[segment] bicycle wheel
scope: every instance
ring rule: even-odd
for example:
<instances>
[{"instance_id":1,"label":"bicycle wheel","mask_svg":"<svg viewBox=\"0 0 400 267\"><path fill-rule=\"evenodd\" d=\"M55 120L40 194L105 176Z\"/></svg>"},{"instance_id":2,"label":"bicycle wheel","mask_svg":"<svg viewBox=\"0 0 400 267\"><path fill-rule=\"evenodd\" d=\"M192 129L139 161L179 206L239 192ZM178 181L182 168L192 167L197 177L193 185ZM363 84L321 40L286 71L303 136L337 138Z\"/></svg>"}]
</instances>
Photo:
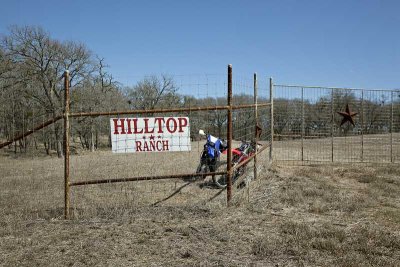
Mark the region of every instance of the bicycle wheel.
<instances>
[{"instance_id":1,"label":"bicycle wheel","mask_svg":"<svg viewBox=\"0 0 400 267\"><path fill-rule=\"evenodd\" d=\"M209 172L207 164L202 164L200 163L197 168L196 170L196 174L203 174ZM203 179L205 178L205 176L201 176L202 175L198 176L194 176L193 178L194 180Z\"/></svg>"},{"instance_id":2,"label":"bicycle wheel","mask_svg":"<svg viewBox=\"0 0 400 267\"><path fill-rule=\"evenodd\" d=\"M221 189L223 189L227 187L227 175L218 175L220 176L213 177L213 181L216 186ZM240 173L239 172L235 170L233 173L232 178L232 185L235 184L236 180L240 177Z\"/></svg>"},{"instance_id":3,"label":"bicycle wheel","mask_svg":"<svg viewBox=\"0 0 400 267\"><path fill-rule=\"evenodd\" d=\"M217 175L212 178L213 182L218 188L222 189L226 188L227 184L227 175Z\"/></svg>"},{"instance_id":4,"label":"bicycle wheel","mask_svg":"<svg viewBox=\"0 0 400 267\"><path fill-rule=\"evenodd\" d=\"M213 179L214 184L219 188L222 189L226 188L227 184L227 175L225 174L223 175L214 176ZM237 169L233 171L232 180L232 184L234 184L240 174ZM233 167L238 164L239 157L235 155L233 158L232 164L232 168Z\"/></svg>"}]
</instances>

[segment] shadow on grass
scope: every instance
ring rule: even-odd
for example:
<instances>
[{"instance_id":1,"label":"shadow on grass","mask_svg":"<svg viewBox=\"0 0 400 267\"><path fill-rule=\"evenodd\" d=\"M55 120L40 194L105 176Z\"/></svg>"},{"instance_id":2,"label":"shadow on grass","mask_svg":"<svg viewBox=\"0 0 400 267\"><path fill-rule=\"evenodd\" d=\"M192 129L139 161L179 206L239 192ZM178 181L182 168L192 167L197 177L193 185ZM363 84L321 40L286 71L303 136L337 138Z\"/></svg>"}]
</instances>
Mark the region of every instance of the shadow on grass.
<instances>
[{"instance_id":1,"label":"shadow on grass","mask_svg":"<svg viewBox=\"0 0 400 267\"><path fill-rule=\"evenodd\" d=\"M191 182L188 182L186 183L180 187L170 195L163 199L156 202L150 205L152 206L156 206L161 203L171 198L180 192L181 192L182 189L191 184Z\"/></svg>"}]
</instances>

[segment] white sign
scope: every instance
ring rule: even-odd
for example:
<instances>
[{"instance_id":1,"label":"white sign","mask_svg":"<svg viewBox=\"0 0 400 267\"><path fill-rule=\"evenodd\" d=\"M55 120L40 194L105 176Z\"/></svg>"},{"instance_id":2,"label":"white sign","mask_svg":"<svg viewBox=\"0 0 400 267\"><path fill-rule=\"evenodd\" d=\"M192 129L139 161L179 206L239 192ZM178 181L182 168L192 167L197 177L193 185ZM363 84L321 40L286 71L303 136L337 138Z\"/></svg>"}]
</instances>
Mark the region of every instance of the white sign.
<instances>
[{"instance_id":1,"label":"white sign","mask_svg":"<svg viewBox=\"0 0 400 267\"><path fill-rule=\"evenodd\" d=\"M189 117L150 117L148 118L110 118L111 131L112 151L116 153L156 152L185 151L191 151L190 132Z\"/></svg>"}]
</instances>

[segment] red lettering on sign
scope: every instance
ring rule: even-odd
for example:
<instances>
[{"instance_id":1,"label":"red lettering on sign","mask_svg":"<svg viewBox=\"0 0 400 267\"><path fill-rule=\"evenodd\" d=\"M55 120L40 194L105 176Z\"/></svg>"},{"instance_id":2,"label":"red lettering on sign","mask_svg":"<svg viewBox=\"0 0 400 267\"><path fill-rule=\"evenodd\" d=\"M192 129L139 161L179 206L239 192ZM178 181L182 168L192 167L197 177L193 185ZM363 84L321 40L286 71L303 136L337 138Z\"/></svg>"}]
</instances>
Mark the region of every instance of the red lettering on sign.
<instances>
[{"instance_id":1,"label":"red lettering on sign","mask_svg":"<svg viewBox=\"0 0 400 267\"><path fill-rule=\"evenodd\" d=\"M149 151L153 151L156 150L155 143L155 141L150 141L150 148L151 150Z\"/></svg>"},{"instance_id":2,"label":"red lettering on sign","mask_svg":"<svg viewBox=\"0 0 400 267\"><path fill-rule=\"evenodd\" d=\"M169 133L174 133L176 131L177 127L177 123L174 118L168 118L166 122L166 127ZM173 125L172 126L174 128L171 128L171 122L171 120Z\"/></svg>"},{"instance_id":3,"label":"red lettering on sign","mask_svg":"<svg viewBox=\"0 0 400 267\"><path fill-rule=\"evenodd\" d=\"M187 126L188 123L187 118L178 118L179 126L179 132L183 132L183 129L182 128Z\"/></svg>"},{"instance_id":4,"label":"red lettering on sign","mask_svg":"<svg viewBox=\"0 0 400 267\"><path fill-rule=\"evenodd\" d=\"M154 133L154 127L151 132L149 129L148 120L150 119L146 118L144 120L143 118L145 125L145 132L143 132L147 134L148 133Z\"/></svg>"},{"instance_id":5,"label":"red lettering on sign","mask_svg":"<svg viewBox=\"0 0 400 267\"><path fill-rule=\"evenodd\" d=\"M159 141L161 140L155 141L135 141L136 147L136 152L143 152L162 151L169 151L169 141L167 140Z\"/></svg>"},{"instance_id":6,"label":"red lettering on sign","mask_svg":"<svg viewBox=\"0 0 400 267\"><path fill-rule=\"evenodd\" d=\"M127 123L127 134L132 134L131 127L131 119L126 119Z\"/></svg>"},{"instance_id":7,"label":"red lettering on sign","mask_svg":"<svg viewBox=\"0 0 400 267\"><path fill-rule=\"evenodd\" d=\"M156 143L157 149L157 151L163 151L162 148L163 150L162 142L161 141L157 141Z\"/></svg>"},{"instance_id":8,"label":"red lettering on sign","mask_svg":"<svg viewBox=\"0 0 400 267\"><path fill-rule=\"evenodd\" d=\"M169 151L169 147L168 142L170 141L166 140L164 140L162 141L163 145L163 151Z\"/></svg>"},{"instance_id":9,"label":"red lettering on sign","mask_svg":"<svg viewBox=\"0 0 400 267\"><path fill-rule=\"evenodd\" d=\"M118 124L118 119L113 119L114 125L114 134L119 134L118 129L119 128L121 128L121 134L125 134L125 132L124 123L125 119L120 119L120 122L122 123Z\"/></svg>"},{"instance_id":10,"label":"red lettering on sign","mask_svg":"<svg viewBox=\"0 0 400 267\"><path fill-rule=\"evenodd\" d=\"M147 142L143 142L143 151L149 151L149 145L148 147Z\"/></svg>"},{"instance_id":11,"label":"red lettering on sign","mask_svg":"<svg viewBox=\"0 0 400 267\"><path fill-rule=\"evenodd\" d=\"M136 151L139 152L137 151L142 151L141 145L141 141L135 141L136 147Z\"/></svg>"},{"instance_id":12,"label":"red lettering on sign","mask_svg":"<svg viewBox=\"0 0 400 267\"><path fill-rule=\"evenodd\" d=\"M156 133L163 133L163 129L162 124L164 122L164 118L155 118L155 124L159 123L158 124L158 132Z\"/></svg>"},{"instance_id":13,"label":"red lettering on sign","mask_svg":"<svg viewBox=\"0 0 400 267\"><path fill-rule=\"evenodd\" d=\"M175 139L181 137L183 132L188 132L189 125L189 119L185 117L154 117L152 118L111 118L111 122L113 147L113 152L120 152L121 148L125 148L125 152L130 153L134 148L134 152L176 151L186 151L186 149L181 149L177 147L170 147L170 141L175 143ZM113 135L125 135L118 137ZM115 147L114 143L116 143L118 150Z\"/></svg>"},{"instance_id":14,"label":"red lettering on sign","mask_svg":"<svg viewBox=\"0 0 400 267\"><path fill-rule=\"evenodd\" d=\"M134 120L133 118L134 126L134 134L139 134L143 133L143 129L141 129L140 133L138 130L138 124L137 126L138 122L138 120L136 117Z\"/></svg>"}]
</instances>

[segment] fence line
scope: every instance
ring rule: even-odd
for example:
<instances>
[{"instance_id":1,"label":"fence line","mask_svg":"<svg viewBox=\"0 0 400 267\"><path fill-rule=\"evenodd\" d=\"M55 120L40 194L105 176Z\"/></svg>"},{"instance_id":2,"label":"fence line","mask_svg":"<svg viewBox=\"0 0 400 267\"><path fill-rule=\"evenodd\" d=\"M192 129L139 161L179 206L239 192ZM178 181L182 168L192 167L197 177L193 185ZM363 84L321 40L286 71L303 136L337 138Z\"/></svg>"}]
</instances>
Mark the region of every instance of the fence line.
<instances>
[{"instance_id":1,"label":"fence line","mask_svg":"<svg viewBox=\"0 0 400 267\"><path fill-rule=\"evenodd\" d=\"M237 166L232 166L232 116L233 111L243 109L257 109L257 107L268 107L271 103L258 103L257 98L256 81L254 81L254 104L249 104L233 105L232 96L232 66L228 65L227 101L227 105L221 106L192 107L184 108L155 109L151 110L137 110L121 111L99 112L89 112L69 113L69 109L65 108L64 118L65 132L65 218L70 218L70 187L72 186L109 183L122 182L137 181L154 180L191 177L200 175L195 173L184 174L160 175L139 177L89 180L78 182L70 182L69 171L69 159L70 155L69 146L69 118L82 117L92 117L116 115L130 115L135 114L137 115L161 113L184 112L208 111L227 110L227 131L226 135L228 144L228 149L226 167L226 171L218 172L210 172L199 176L220 175L226 175L227 179L227 203L229 204L232 198L232 174L234 170L246 164L250 161L255 159L258 153L259 154L269 146L266 145L256 153ZM69 98L68 71L65 74L65 107L69 107ZM256 130L258 126L256 117L253 128ZM253 167L256 175L257 164L256 160ZM254 79L257 79L255 74Z\"/></svg>"},{"instance_id":2,"label":"fence line","mask_svg":"<svg viewBox=\"0 0 400 267\"><path fill-rule=\"evenodd\" d=\"M28 136L46 127L51 125L59 120L63 118L64 117L60 115L53 118L35 127L31 130L29 130L17 136L16 136L10 140L3 143L0 143L0 149L11 144Z\"/></svg>"},{"instance_id":3,"label":"fence line","mask_svg":"<svg viewBox=\"0 0 400 267\"><path fill-rule=\"evenodd\" d=\"M399 161L400 155L400 126L395 122L400 120L400 90L374 90L355 88L344 88L309 86L283 85L274 84L275 94L274 110L278 115L273 117L275 121L274 132L274 140L279 143L274 147L274 159L282 161L319 162L323 161L338 162L389 162L393 163ZM354 126L347 122L342 125L342 119L337 113L344 110L347 104L351 110L357 112ZM330 142L326 137L330 136Z\"/></svg>"},{"instance_id":4,"label":"fence line","mask_svg":"<svg viewBox=\"0 0 400 267\"><path fill-rule=\"evenodd\" d=\"M269 118L259 117L258 109L262 108L271 107L272 94L270 91L270 101L259 103L258 98L258 90L257 75L254 73L252 86L253 92L253 103L234 103L233 98L233 81L232 66L229 64L227 75L227 85L226 105L202 106L192 106L181 108L142 109L113 111L103 112L104 111L91 112L70 112L70 97L69 72L65 71L63 76L64 80L64 110L62 115L59 115L15 137L10 140L0 144L0 148L4 147L28 136L62 119L64 122L63 140L64 160L64 217L67 219L71 217L71 200L70 196L72 187L99 184L106 184L126 182L184 178L192 177L216 175L226 175L227 179L227 195L226 197L228 205L232 199L232 175L235 170L244 166L253 160L253 170L254 178L257 179L257 170L258 166L257 157L269 147L270 143L265 143L261 149L236 166L232 166L233 132L233 116L239 120L244 113L237 113L241 110L248 112L247 110L253 110L254 120L247 121L246 125L252 125L248 131L247 126L240 130L244 130L244 134L235 138L246 138L250 137L257 144L261 133L259 130L261 124L260 120L265 122L272 119L270 115ZM100 179L77 181L71 181L70 163L71 149L70 137L72 133L70 119L75 118L79 119L83 118L109 116L137 115L152 114L179 113L207 112L208 111L226 111L226 136L228 147L226 170L209 172L204 174L192 173L173 174L132 177L120 177L108 179ZM240 80L234 85L242 87L242 89L250 89L250 86L246 87L245 80ZM247 132L255 131L253 136L247 136Z\"/></svg>"},{"instance_id":5,"label":"fence line","mask_svg":"<svg viewBox=\"0 0 400 267\"><path fill-rule=\"evenodd\" d=\"M348 90L359 91L363 91L367 90L368 91L387 92L400 92L400 89L367 89L363 88L339 87L335 87L317 86L313 86L297 85L279 84L273 84L278 87L296 88L315 89L320 89L320 88L336 90Z\"/></svg>"},{"instance_id":6,"label":"fence line","mask_svg":"<svg viewBox=\"0 0 400 267\"><path fill-rule=\"evenodd\" d=\"M269 149L269 160L301 162L379 162L397 163L400 161L400 91L380 90L371 90L344 88L283 85L274 84L272 78L269 79L269 101L258 101L259 87L256 73L254 74L251 87L243 82L233 83L232 65L228 66L226 101L219 102L215 99L215 106L192 106L180 108L166 108L112 111L80 112L70 111L68 72L64 73L64 113L30 128L24 127L25 131L0 145L2 148L26 137L53 124L64 118L64 217L70 218L72 188L88 185L184 178L198 176L225 175L227 179L227 188L226 200L229 205L232 199L232 173L252 161L253 177L257 179L257 168L260 162L259 155ZM179 113L188 113L191 117L196 111L198 121L210 119L210 115L215 113L223 119L219 132L226 132L228 147L226 169L201 174L185 172L178 174L176 170L170 174L162 173L158 175L131 177L118 172L116 178L93 179L98 177L88 175L88 180L73 179L74 175L70 158L74 129L72 123L88 118L112 116ZM250 138L257 143L259 139L257 132L260 125L269 132L261 149L238 165L232 167L232 153L235 125L239 119L247 122L235 134L235 140ZM252 89L254 96L252 100L247 99L245 103L234 103L232 88L237 85L247 90ZM353 127L348 122L341 126L341 117L336 113L343 110L348 103L352 110L358 113ZM94 118L91 122L105 122ZM200 112L207 113L202 118ZM242 181L243 176L237 182Z\"/></svg>"}]
</instances>

